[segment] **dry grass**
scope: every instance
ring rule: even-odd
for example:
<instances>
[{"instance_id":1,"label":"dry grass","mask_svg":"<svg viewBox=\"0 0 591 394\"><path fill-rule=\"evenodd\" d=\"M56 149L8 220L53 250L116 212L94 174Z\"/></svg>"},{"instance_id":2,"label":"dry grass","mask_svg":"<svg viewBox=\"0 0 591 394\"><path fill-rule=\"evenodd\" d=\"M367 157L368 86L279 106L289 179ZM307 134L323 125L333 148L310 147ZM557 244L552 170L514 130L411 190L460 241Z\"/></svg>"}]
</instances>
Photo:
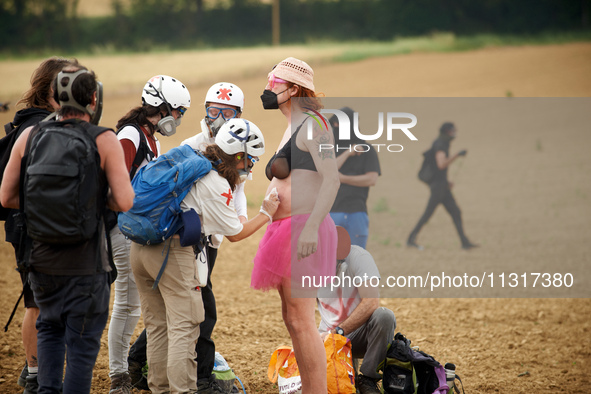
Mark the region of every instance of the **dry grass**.
<instances>
[{"instance_id":1,"label":"dry grass","mask_svg":"<svg viewBox=\"0 0 591 394\"><path fill-rule=\"evenodd\" d=\"M283 46L276 48L270 47L191 51L136 54L118 54L99 56L79 56L78 61L95 71L104 85L106 95L127 94L130 90L136 91L138 86L142 86L151 76L159 74L173 75L189 86L198 86L212 83L219 80L229 80L257 75L265 75L272 65L289 56L293 56L316 62L328 60L341 50L339 45L329 48L318 46L310 48L303 46ZM0 101L10 100L14 102L28 87L31 75L42 59L27 59L25 60L10 60L0 61L0 74L12 76L3 83Z\"/></svg>"}]
</instances>

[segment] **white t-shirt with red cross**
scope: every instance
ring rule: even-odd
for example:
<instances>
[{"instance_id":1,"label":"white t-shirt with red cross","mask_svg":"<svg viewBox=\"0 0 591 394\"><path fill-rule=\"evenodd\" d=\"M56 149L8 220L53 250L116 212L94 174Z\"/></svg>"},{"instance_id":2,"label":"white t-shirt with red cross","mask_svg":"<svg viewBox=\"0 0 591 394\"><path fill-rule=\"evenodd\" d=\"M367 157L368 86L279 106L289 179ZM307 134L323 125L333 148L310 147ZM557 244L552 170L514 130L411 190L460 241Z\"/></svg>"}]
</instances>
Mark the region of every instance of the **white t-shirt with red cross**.
<instances>
[{"instance_id":1,"label":"white t-shirt with red cross","mask_svg":"<svg viewBox=\"0 0 591 394\"><path fill-rule=\"evenodd\" d=\"M206 124L204 119L200 121L202 132L184 140L180 145L188 145L196 150L205 151L206 147L211 144L215 144L215 138L211 137L209 129ZM244 182L236 184L236 188L234 192L235 204L235 208L239 216L242 216L248 219L247 206L247 201L244 189ZM252 180L252 172L248 175L248 180Z\"/></svg>"},{"instance_id":2,"label":"white t-shirt with red cross","mask_svg":"<svg viewBox=\"0 0 591 394\"><path fill-rule=\"evenodd\" d=\"M232 236L241 232L243 227L238 218L234 205L234 198L233 193L226 179L221 176L214 169L211 172L195 183L180 205L183 210L194 209L200 217L202 224L202 231L205 236L216 234L227 236Z\"/></svg>"},{"instance_id":3,"label":"white t-shirt with red cross","mask_svg":"<svg viewBox=\"0 0 591 394\"><path fill-rule=\"evenodd\" d=\"M350 253L344 261L338 265L335 275L340 278L340 283L344 282L347 286L341 286L331 290L329 288L320 290L318 294L322 297L317 299L318 308L321 316L321 321L319 327L319 332L327 332L339 326L355 309L359 304L363 298L375 298L379 296L378 288L371 288L371 283L378 283L380 276L379 271L372 256L369 252L357 245L352 245ZM363 284L358 287L353 286L348 286L349 283L354 284Z\"/></svg>"}]
</instances>

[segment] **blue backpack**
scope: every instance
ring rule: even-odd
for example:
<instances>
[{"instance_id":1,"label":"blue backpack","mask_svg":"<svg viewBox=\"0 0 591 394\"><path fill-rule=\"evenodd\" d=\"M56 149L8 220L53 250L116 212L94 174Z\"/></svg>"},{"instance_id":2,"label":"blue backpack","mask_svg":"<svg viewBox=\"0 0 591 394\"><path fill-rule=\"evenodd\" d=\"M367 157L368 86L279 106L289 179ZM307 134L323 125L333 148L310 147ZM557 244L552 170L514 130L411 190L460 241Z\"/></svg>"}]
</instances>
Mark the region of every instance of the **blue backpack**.
<instances>
[{"instance_id":1,"label":"blue backpack","mask_svg":"<svg viewBox=\"0 0 591 394\"><path fill-rule=\"evenodd\" d=\"M118 224L122 233L134 242L144 245L151 245L162 243L180 230L182 225L180 204L190 190L194 183L209 173L212 169L212 165L209 160L188 145L183 145L172 149L140 169L132 180L132 184L135 194L133 206L129 211L118 213Z\"/></svg>"}]
</instances>

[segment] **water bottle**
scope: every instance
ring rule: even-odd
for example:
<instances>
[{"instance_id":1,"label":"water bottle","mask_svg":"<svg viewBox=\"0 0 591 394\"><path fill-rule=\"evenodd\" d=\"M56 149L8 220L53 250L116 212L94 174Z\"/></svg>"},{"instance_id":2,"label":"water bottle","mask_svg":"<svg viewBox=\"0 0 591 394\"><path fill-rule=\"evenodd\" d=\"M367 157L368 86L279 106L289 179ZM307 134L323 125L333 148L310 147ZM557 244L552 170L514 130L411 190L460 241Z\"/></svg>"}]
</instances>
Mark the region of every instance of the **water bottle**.
<instances>
[{"instance_id":1,"label":"water bottle","mask_svg":"<svg viewBox=\"0 0 591 394\"><path fill-rule=\"evenodd\" d=\"M450 389L454 388L455 384L455 376L456 376L455 372L456 366L452 363L446 363L444 367L446 376L446 382L448 386Z\"/></svg>"}]
</instances>

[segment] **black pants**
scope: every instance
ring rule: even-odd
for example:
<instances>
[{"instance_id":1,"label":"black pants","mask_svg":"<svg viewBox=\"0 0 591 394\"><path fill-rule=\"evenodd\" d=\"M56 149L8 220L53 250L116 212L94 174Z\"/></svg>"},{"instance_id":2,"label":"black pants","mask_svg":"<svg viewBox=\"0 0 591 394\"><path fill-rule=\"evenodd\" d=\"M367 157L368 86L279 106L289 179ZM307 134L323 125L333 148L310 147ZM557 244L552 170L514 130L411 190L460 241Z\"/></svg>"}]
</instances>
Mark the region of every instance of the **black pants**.
<instances>
[{"instance_id":1,"label":"black pants","mask_svg":"<svg viewBox=\"0 0 591 394\"><path fill-rule=\"evenodd\" d=\"M202 296L205 313L205 319L200 325L200 335L196 346L197 358L197 372L198 380L205 379L210 379L213 371L215 355L215 345L211 336L214 327L217 321L217 313L215 297L212 290L211 275L217 256L218 249L207 246L206 248L208 259L208 269L209 273L207 282L207 286L201 289ZM129 360L144 364L147 360L147 344L146 331L145 329L130 348L129 356Z\"/></svg>"},{"instance_id":2,"label":"black pants","mask_svg":"<svg viewBox=\"0 0 591 394\"><path fill-rule=\"evenodd\" d=\"M430 184L430 197L426 209L408 238L408 242L415 242L417 236L423 225L427 223L437 207L441 202L452 218L457 231L463 245L467 245L471 243L464 234L461 216L461 212L452 194L447 181Z\"/></svg>"}]
</instances>

